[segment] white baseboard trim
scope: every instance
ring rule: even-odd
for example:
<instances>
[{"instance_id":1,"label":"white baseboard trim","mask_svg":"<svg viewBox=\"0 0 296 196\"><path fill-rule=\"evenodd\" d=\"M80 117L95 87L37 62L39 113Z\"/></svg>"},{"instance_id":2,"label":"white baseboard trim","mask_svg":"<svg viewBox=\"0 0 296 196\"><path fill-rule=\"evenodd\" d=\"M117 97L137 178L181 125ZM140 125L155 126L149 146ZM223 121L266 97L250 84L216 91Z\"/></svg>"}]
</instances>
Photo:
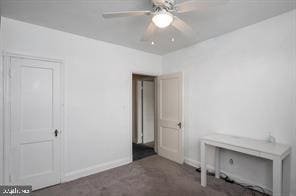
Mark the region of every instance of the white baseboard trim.
<instances>
[{"instance_id":1,"label":"white baseboard trim","mask_svg":"<svg viewBox=\"0 0 296 196\"><path fill-rule=\"evenodd\" d=\"M96 165L82 169L70 172L65 174L63 178L62 177L62 182L66 182L70 181L83 177L97 173L114 168L131 163L132 161L133 160L130 157L126 158L120 159L113 161Z\"/></svg>"},{"instance_id":2,"label":"white baseboard trim","mask_svg":"<svg viewBox=\"0 0 296 196\"><path fill-rule=\"evenodd\" d=\"M189 158L187 158L185 156L184 161L185 163L191 166L198 168L200 167L200 162ZM210 172L214 172L215 170L213 166L208 164L206 166L208 171L209 170Z\"/></svg>"},{"instance_id":3,"label":"white baseboard trim","mask_svg":"<svg viewBox=\"0 0 296 196\"><path fill-rule=\"evenodd\" d=\"M249 180L245 179L240 176L238 176L234 174L227 172L226 172L223 170L220 171L222 172L229 176L229 177L237 182L251 185L255 185L254 183ZM189 165L195 167L199 168L201 164L199 163L201 162L188 158L185 157L184 162ZM265 186L256 184L261 187L265 190L266 194L267 193L271 195L272 195L272 190ZM214 166L207 164L206 166L208 171L212 172L215 172L215 170ZM292 194L291 196L293 196Z\"/></svg>"}]
</instances>

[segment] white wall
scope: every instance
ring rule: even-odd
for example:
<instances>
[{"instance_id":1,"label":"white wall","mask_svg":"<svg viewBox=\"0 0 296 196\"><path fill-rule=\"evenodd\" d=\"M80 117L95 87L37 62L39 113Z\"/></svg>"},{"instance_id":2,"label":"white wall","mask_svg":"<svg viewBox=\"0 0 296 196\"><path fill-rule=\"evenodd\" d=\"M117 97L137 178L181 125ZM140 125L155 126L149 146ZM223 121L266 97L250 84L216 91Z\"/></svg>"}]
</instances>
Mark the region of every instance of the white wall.
<instances>
[{"instance_id":1,"label":"white wall","mask_svg":"<svg viewBox=\"0 0 296 196\"><path fill-rule=\"evenodd\" d=\"M154 133L155 123L154 125L155 115L154 111L155 107L155 91L154 87L155 87L154 81L143 81L143 127L143 143L147 143L155 141L154 140Z\"/></svg>"},{"instance_id":2,"label":"white wall","mask_svg":"<svg viewBox=\"0 0 296 196\"><path fill-rule=\"evenodd\" d=\"M213 132L217 132L261 139L265 139L270 131L275 136L278 142L294 144L293 154L291 190L295 196L296 155L295 150L296 137L295 114L296 107L295 98L296 82L295 78L296 68L296 10L295 10L273 18L203 42L182 50L163 56L163 73L184 71L185 107L185 156L188 162L197 164L200 159L199 137ZM246 181L271 188L271 162L234 153L224 151L222 158L222 168ZM228 165L228 157L234 158L235 164L232 166Z\"/></svg>"},{"instance_id":3,"label":"white wall","mask_svg":"<svg viewBox=\"0 0 296 196\"><path fill-rule=\"evenodd\" d=\"M3 39L3 49L8 52L12 52L29 55L63 60L65 67L65 126L64 128L66 136L65 151L65 169L66 179L71 179L98 171L102 169L126 163L131 161L132 127L131 102L132 90L132 71L155 74L159 74L161 70L161 57L135 50L58 31L5 18L2 18L2 26L1 35Z\"/></svg>"},{"instance_id":4,"label":"white wall","mask_svg":"<svg viewBox=\"0 0 296 196\"><path fill-rule=\"evenodd\" d=\"M2 77L3 73L2 58L2 54L1 56L2 50L2 38L0 33L0 185L1 184L3 183L3 127L3 112L2 113L1 111L3 111L3 83ZM0 32L1 30L1 7L0 9Z\"/></svg>"},{"instance_id":5,"label":"white wall","mask_svg":"<svg viewBox=\"0 0 296 196\"><path fill-rule=\"evenodd\" d=\"M143 143L142 136L143 136L142 129L143 125L142 120L142 92L141 94L142 88L142 80L138 80L134 81L136 82L136 126L137 138L136 140L138 144Z\"/></svg>"}]
</instances>

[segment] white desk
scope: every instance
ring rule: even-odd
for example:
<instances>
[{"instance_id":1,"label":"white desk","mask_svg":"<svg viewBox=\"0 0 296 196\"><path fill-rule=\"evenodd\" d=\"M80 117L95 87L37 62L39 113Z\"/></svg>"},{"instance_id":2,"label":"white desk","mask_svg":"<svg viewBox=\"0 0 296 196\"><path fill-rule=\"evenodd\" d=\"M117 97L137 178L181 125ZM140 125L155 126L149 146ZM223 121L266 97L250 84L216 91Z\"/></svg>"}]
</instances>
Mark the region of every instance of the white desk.
<instances>
[{"instance_id":1,"label":"white desk","mask_svg":"<svg viewBox=\"0 0 296 196\"><path fill-rule=\"evenodd\" d=\"M220 175L220 150L221 148L239 152L271 160L273 161L273 196L281 196L282 192L282 162L285 157L291 153L291 147L287 145L281 144L276 143L276 144L269 143L265 141L261 140L256 140L247 138L232 136L220 134L213 134L201 138L201 185L205 187L207 185L206 172L206 149L207 145L215 147L215 175L218 179Z\"/></svg>"}]
</instances>

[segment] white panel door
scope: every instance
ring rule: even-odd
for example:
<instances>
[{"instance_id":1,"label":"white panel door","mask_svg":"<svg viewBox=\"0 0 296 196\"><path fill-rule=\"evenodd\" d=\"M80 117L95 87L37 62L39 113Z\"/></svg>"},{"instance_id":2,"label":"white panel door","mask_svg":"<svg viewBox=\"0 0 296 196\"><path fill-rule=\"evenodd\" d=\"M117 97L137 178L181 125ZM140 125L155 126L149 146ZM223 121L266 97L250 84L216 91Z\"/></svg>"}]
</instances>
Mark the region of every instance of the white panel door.
<instances>
[{"instance_id":1,"label":"white panel door","mask_svg":"<svg viewBox=\"0 0 296 196\"><path fill-rule=\"evenodd\" d=\"M158 89L158 147L158 151L159 155L179 163L183 163L184 156L183 147L183 133L182 129L183 119L183 80L182 73L176 73L178 74L165 75L158 77L157 83Z\"/></svg>"},{"instance_id":2,"label":"white panel door","mask_svg":"<svg viewBox=\"0 0 296 196\"><path fill-rule=\"evenodd\" d=\"M60 183L60 158L61 138L59 133L61 125L61 95L60 64L51 62L37 60L33 60L21 58L11 58L10 73L11 114L11 167L11 178L12 184L32 185L34 190L59 183Z\"/></svg>"}]
</instances>

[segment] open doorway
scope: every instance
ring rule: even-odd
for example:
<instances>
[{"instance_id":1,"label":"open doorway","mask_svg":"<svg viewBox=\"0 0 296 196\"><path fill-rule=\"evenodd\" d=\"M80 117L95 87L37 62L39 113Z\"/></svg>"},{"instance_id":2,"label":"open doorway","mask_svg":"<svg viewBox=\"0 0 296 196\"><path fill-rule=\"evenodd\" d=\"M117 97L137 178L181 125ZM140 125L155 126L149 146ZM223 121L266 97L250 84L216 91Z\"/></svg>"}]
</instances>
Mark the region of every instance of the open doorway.
<instances>
[{"instance_id":1,"label":"open doorway","mask_svg":"<svg viewBox=\"0 0 296 196\"><path fill-rule=\"evenodd\" d=\"M133 74L132 97L132 103L133 101L132 108L132 119L133 123L132 123L133 161L141 159L155 154L156 148L156 108L155 77L153 76L141 75L137 74Z\"/></svg>"}]
</instances>

